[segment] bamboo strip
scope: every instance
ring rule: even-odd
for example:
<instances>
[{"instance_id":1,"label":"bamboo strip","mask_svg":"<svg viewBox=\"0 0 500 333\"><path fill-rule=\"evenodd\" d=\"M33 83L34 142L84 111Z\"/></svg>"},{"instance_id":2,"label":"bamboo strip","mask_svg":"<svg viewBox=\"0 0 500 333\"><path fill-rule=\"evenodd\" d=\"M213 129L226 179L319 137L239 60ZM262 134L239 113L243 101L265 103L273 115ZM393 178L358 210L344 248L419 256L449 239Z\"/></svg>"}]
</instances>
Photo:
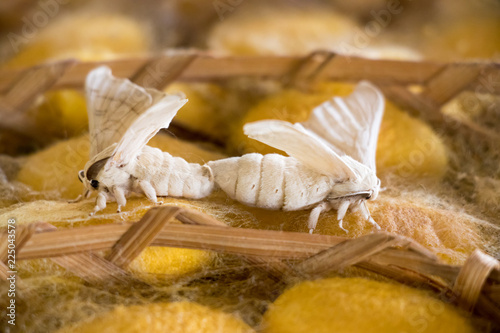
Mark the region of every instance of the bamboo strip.
<instances>
[{"instance_id":1,"label":"bamboo strip","mask_svg":"<svg viewBox=\"0 0 500 333\"><path fill-rule=\"evenodd\" d=\"M16 234L16 252L22 249L22 248L26 243L31 238L34 233L42 231L46 231L53 230L49 224L41 222L36 222L38 223L34 223L24 226L20 226L17 231Z\"/></svg>"},{"instance_id":2,"label":"bamboo strip","mask_svg":"<svg viewBox=\"0 0 500 333\"><path fill-rule=\"evenodd\" d=\"M305 259L317 253L346 240L346 238L322 235L308 235L303 233L268 231L264 230L240 229L213 226L183 225L171 224L167 230L162 230L151 245L158 246L172 246L220 251L230 253L286 259ZM18 255L19 260L38 258L51 257L87 251L97 251L109 249L130 226L126 224L112 224L53 231L33 235ZM437 264L434 259L414 252L401 249L387 249L370 258L371 262L381 265L389 265L393 263L404 268L435 275L441 274L448 280L455 280L460 267ZM500 284L500 273L492 272L492 278Z\"/></svg>"},{"instance_id":3,"label":"bamboo strip","mask_svg":"<svg viewBox=\"0 0 500 333\"><path fill-rule=\"evenodd\" d=\"M178 54L174 59L174 61L168 61L169 58L160 56L152 59L142 68L130 78L131 81L145 87L154 88L160 90L164 89L168 84L176 80L197 57L197 54L192 52Z\"/></svg>"},{"instance_id":4,"label":"bamboo strip","mask_svg":"<svg viewBox=\"0 0 500 333\"><path fill-rule=\"evenodd\" d=\"M390 60L372 60L361 58L345 56L336 56L326 67L322 76L332 80L347 80L352 81L369 80L381 85L391 85L398 84L402 85L415 84L423 84L446 64L441 63L431 62L396 61Z\"/></svg>"},{"instance_id":5,"label":"bamboo strip","mask_svg":"<svg viewBox=\"0 0 500 333\"><path fill-rule=\"evenodd\" d=\"M65 268L89 283L98 283L104 281L114 283L125 283L133 280L129 273L121 269L115 265L93 253L84 252L84 253L71 254L57 257L51 258L55 263Z\"/></svg>"},{"instance_id":6,"label":"bamboo strip","mask_svg":"<svg viewBox=\"0 0 500 333\"><path fill-rule=\"evenodd\" d=\"M302 233L232 228L214 226L184 225L171 224L167 230L162 230L150 245L157 246L168 246L210 250L237 254L285 259L304 259L348 239L340 237L321 235L310 235ZM130 226L126 224L113 224L52 231L54 232L35 234L18 255L19 260L28 259L50 257L87 251L97 251L109 249ZM408 270L421 271L425 274L434 275L441 275L447 280L454 281L459 271L459 267L446 265L438 262L434 258L403 249L387 249L369 258L370 262L378 266L396 265ZM500 283L500 273L493 272L489 278Z\"/></svg>"},{"instance_id":7,"label":"bamboo strip","mask_svg":"<svg viewBox=\"0 0 500 333\"><path fill-rule=\"evenodd\" d=\"M242 76L250 76L264 78L284 79L296 84L307 84L320 77L326 79L348 81L371 80L383 89L387 96L406 108L415 110L438 129L443 129L452 134L459 128L475 134L489 144L500 141L500 135L469 121L450 118L442 114L439 109L442 104L464 89L483 89L500 93L500 88L488 79L492 76L500 76L500 64L492 63L458 63L446 64L442 63L374 60L336 55L330 52L314 52L308 56L300 57L249 56L245 57L216 57L200 52L170 51L162 55L143 58L115 60L110 62L80 63L73 61L65 61L37 66L23 71L16 70L0 72L0 90L5 94L0 99L0 113L10 114L1 126L39 140L44 137L34 121L16 110L22 110L32 103L37 94L47 90L65 87L82 88L87 74L92 68L102 64L109 65L116 76L129 78L146 86L161 88L175 79L187 81L193 80L198 81L224 79ZM424 92L419 95L413 94L403 86L409 84L424 84ZM479 74L482 74L479 88L477 80ZM488 80L484 81L486 72Z\"/></svg>"},{"instance_id":8,"label":"bamboo strip","mask_svg":"<svg viewBox=\"0 0 500 333\"><path fill-rule=\"evenodd\" d=\"M457 65L453 66L447 66L425 84L425 88L420 95L420 97L433 101L438 105L442 105L448 101L457 94L462 91L478 78L482 68L478 66Z\"/></svg>"},{"instance_id":9,"label":"bamboo strip","mask_svg":"<svg viewBox=\"0 0 500 333\"><path fill-rule=\"evenodd\" d=\"M0 114L2 114L2 121L0 124L0 128L5 128L12 129L27 136L39 139L44 137L43 130L37 127L34 119L25 116L24 111L31 106L37 97L42 93L51 88L74 62L72 61L63 61L54 64L38 66L23 71L13 79L9 86L5 87L7 90L0 95Z\"/></svg>"},{"instance_id":10,"label":"bamboo strip","mask_svg":"<svg viewBox=\"0 0 500 333\"><path fill-rule=\"evenodd\" d=\"M181 208L170 206L163 209L157 208L150 209L143 217L140 221L132 225L120 238L113 246L110 252L106 257L107 260L122 268L125 267L148 246L149 246L154 239L167 223L169 223L180 211Z\"/></svg>"},{"instance_id":11,"label":"bamboo strip","mask_svg":"<svg viewBox=\"0 0 500 333\"><path fill-rule=\"evenodd\" d=\"M126 278L131 279L126 272L104 260L93 253L85 252L54 257L50 258L53 262L70 271L84 280L90 283L95 283L106 279L112 282L123 282ZM35 232L52 232L58 229L56 227L48 223L39 222L30 225L36 227Z\"/></svg>"},{"instance_id":12,"label":"bamboo strip","mask_svg":"<svg viewBox=\"0 0 500 333\"><path fill-rule=\"evenodd\" d=\"M242 258L249 264L265 271L273 278L278 281L289 279L297 276L296 271L277 258L265 258L246 256ZM177 217L178 220L186 224L215 226L228 227L227 225L207 215L191 210L183 210Z\"/></svg>"},{"instance_id":13,"label":"bamboo strip","mask_svg":"<svg viewBox=\"0 0 500 333\"><path fill-rule=\"evenodd\" d=\"M379 265L374 262L371 259L360 263L356 266L372 272L376 274L381 275L406 285L412 286L417 288L428 287L439 293L443 294L443 290L450 290L441 282L432 276L425 275L412 270L405 269L396 265Z\"/></svg>"},{"instance_id":14,"label":"bamboo strip","mask_svg":"<svg viewBox=\"0 0 500 333\"><path fill-rule=\"evenodd\" d=\"M151 245L160 246L173 246L221 251L230 253L267 257L272 256L283 259L304 259L318 252L326 249L345 240L339 237L319 235L308 235L300 233L281 232L245 229L228 229L219 227L170 225L168 230L163 230ZM68 253L76 253L84 251L109 249L128 228L128 225L104 225L55 231L51 233L45 233L35 234L18 255L18 259L28 259L58 256ZM426 274L441 275L448 280L454 280L458 274L459 268L438 263L434 260L408 251L393 249L387 249L369 259L372 263L380 265L389 265L393 263L404 268L417 271L421 270ZM500 274L496 274L495 281L500 282ZM52 242L54 238L58 239L57 243ZM281 248L277 251L278 243ZM274 248L270 249L271 244Z\"/></svg>"},{"instance_id":15,"label":"bamboo strip","mask_svg":"<svg viewBox=\"0 0 500 333\"><path fill-rule=\"evenodd\" d=\"M394 249L387 249L382 252L370 257L370 262L375 265L384 266L396 266L409 271L420 272L427 275L439 276L450 283L452 283L456 278L460 269L458 266L444 265L436 259L425 257L407 252L402 256L402 252Z\"/></svg>"},{"instance_id":16,"label":"bamboo strip","mask_svg":"<svg viewBox=\"0 0 500 333\"><path fill-rule=\"evenodd\" d=\"M314 83L314 81L318 79L320 74L324 73L325 67L328 65L335 55L334 53L327 51L316 51L318 52L313 52L304 58L298 60L289 71L287 74L282 77L282 84L286 87L294 86L302 89Z\"/></svg>"},{"instance_id":17,"label":"bamboo strip","mask_svg":"<svg viewBox=\"0 0 500 333\"><path fill-rule=\"evenodd\" d=\"M20 250L31 237L35 232L45 231L49 230L47 223L36 222L27 226L21 226L16 229L9 229L15 231L14 235L6 232L3 232L0 237L0 279L7 279L9 271L15 271L15 267L7 267L9 255L8 249L9 249L8 235L11 235L15 237L15 252L13 256L14 263L17 259L17 254Z\"/></svg>"},{"instance_id":18,"label":"bamboo strip","mask_svg":"<svg viewBox=\"0 0 500 333\"><path fill-rule=\"evenodd\" d=\"M112 224L104 225L57 230L55 231L35 234L26 244L21 252L17 254L19 259L30 259L54 257L69 254L91 251L109 250L119 239L123 233L127 231L130 225L126 224ZM57 238L57 242L53 241Z\"/></svg>"},{"instance_id":19,"label":"bamboo strip","mask_svg":"<svg viewBox=\"0 0 500 333\"><path fill-rule=\"evenodd\" d=\"M28 108L32 103L34 99L39 94L51 88L75 62L73 61L62 61L53 64L36 66L28 69L22 72L11 81L6 91L2 91L2 95L0 99L0 105L9 112L14 112Z\"/></svg>"},{"instance_id":20,"label":"bamboo strip","mask_svg":"<svg viewBox=\"0 0 500 333\"><path fill-rule=\"evenodd\" d=\"M183 209L176 217L179 221L185 224L195 225L216 226L225 227L229 227L225 223L221 222L209 215L193 210Z\"/></svg>"},{"instance_id":21,"label":"bamboo strip","mask_svg":"<svg viewBox=\"0 0 500 333\"><path fill-rule=\"evenodd\" d=\"M434 122L443 121L443 117L439 110L439 105L429 99L423 98L402 86L391 85L389 86L380 86L380 88L388 99L399 105L404 107L413 113L413 115L421 116L426 119Z\"/></svg>"},{"instance_id":22,"label":"bamboo strip","mask_svg":"<svg viewBox=\"0 0 500 333\"><path fill-rule=\"evenodd\" d=\"M326 79L337 80L358 81L363 79L370 80L383 85L399 84L403 85L412 84L424 84L446 66L453 67L468 67L481 69L489 67L490 73L496 73L500 71L498 67L482 63L459 63L447 64L427 61L421 62L385 60L376 60L336 55L322 70L321 77ZM297 56L211 56L207 54L199 54L187 68L183 71L177 80L184 81L199 81L225 79L243 76L247 76L279 79L287 75L305 57ZM100 65L108 65L116 76L130 78L143 68L153 59L163 58L165 66L177 62L179 57L186 57L181 53L172 55L167 54L149 57L97 62L77 62L62 75L52 88L82 88L87 74L90 70ZM4 91L12 85L22 70L2 70L0 74L0 91ZM53 62L41 66L54 66ZM322 60L317 58L320 66Z\"/></svg>"},{"instance_id":23,"label":"bamboo strip","mask_svg":"<svg viewBox=\"0 0 500 333\"><path fill-rule=\"evenodd\" d=\"M484 284L492 269L500 270L500 263L493 258L483 253L479 250L475 250L471 256L467 259L459 273L453 288L453 290L458 296L460 305L467 310L472 311L479 297Z\"/></svg>"},{"instance_id":24,"label":"bamboo strip","mask_svg":"<svg viewBox=\"0 0 500 333\"><path fill-rule=\"evenodd\" d=\"M306 259L294 267L305 275L315 275L322 274L333 271L340 271L346 267L351 266L363 261L377 253L388 248L401 245L401 240L393 235L383 232L363 236L349 241L345 241Z\"/></svg>"}]
</instances>

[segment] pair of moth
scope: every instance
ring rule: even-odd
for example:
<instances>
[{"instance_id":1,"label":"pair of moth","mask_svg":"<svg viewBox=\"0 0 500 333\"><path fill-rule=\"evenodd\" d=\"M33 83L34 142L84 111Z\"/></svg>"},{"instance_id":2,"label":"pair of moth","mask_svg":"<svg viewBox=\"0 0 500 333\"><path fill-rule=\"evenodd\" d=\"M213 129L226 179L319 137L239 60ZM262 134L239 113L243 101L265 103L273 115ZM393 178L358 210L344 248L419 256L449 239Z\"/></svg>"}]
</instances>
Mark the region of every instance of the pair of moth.
<instances>
[{"instance_id":1,"label":"pair of moth","mask_svg":"<svg viewBox=\"0 0 500 333\"><path fill-rule=\"evenodd\" d=\"M378 225L371 217L365 201L376 199L380 189L380 182L375 173L375 154L378 135L384 108L384 97L378 89L366 81L359 83L353 93L345 98L335 97L315 108L307 122L293 124L278 120L264 120L246 124L243 130L249 137L286 152L289 156L274 154L248 154L209 162L203 165L188 162L146 144L161 128L167 128L177 112L188 100L183 96L141 87L127 80L113 77L109 68L102 66L91 71L86 78L86 95L91 146L90 159L83 170L79 172L79 178L85 186L84 197L88 198L92 192L97 192L96 205L91 215L105 208L107 201L117 201L119 212L126 203L126 196L133 192L143 194L154 203L158 203L157 196L170 196L196 199L207 196L218 186L231 198L247 205L269 209L290 211L313 208L308 221L310 232L314 230L321 212L336 208L339 225L343 230L342 221L348 209L360 210L366 220L379 229Z\"/></svg>"}]
</instances>

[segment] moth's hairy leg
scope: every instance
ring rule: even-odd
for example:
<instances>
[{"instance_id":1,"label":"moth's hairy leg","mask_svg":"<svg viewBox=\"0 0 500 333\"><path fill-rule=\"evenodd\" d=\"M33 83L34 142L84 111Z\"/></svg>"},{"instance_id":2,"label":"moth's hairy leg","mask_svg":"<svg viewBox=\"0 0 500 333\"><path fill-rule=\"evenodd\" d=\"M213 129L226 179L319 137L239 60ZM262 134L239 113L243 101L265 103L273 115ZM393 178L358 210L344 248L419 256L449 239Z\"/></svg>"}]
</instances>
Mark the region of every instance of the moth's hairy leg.
<instances>
[{"instance_id":1,"label":"moth's hairy leg","mask_svg":"<svg viewBox=\"0 0 500 333\"><path fill-rule=\"evenodd\" d=\"M142 180L138 181L139 186L147 198L154 203L160 205L164 203L161 201L157 201L157 196L156 191L150 182L145 180Z\"/></svg>"},{"instance_id":2,"label":"moth's hairy leg","mask_svg":"<svg viewBox=\"0 0 500 333\"><path fill-rule=\"evenodd\" d=\"M119 187L115 186L112 188L112 192L116 199L118 205L117 212L118 213L122 212L121 211L121 207L125 206L126 204L126 200L124 190Z\"/></svg>"},{"instance_id":3,"label":"moth's hairy leg","mask_svg":"<svg viewBox=\"0 0 500 333\"><path fill-rule=\"evenodd\" d=\"M373 218L372 218L367 206L366 207L366 202L363 202L360 206L361 213L362 213L365 220L372 224L377 230L381 230L381 227L375 222Z\"/></svg>"},{"instance_id":4,"label":"moth's hairy leg","mask_svg":"<svg viewBox=\"0 0 500 333\"><path fill-rule=\"evenodd\" d=\"M320 214L323 212L329 211L331 209L331 205L327 202L322 202L313 209L312 210L310 214L308 220L308 224L309 232L311 235L316 227Z\"/></svg>"},{"instance_id":5,"label":"moth's hairy leg","mask_svg":"<svg viewBox=\"0 0 500 333\"><path fill-rule=\"evenodd\" d=\"M350 205L350 201L346 200L345 200L341 202L338 208L337 214L337 218L339 223L339 227L344 231L347 233L348 233L348 229L347 231L343 226L343 219Z\"/></svg>"},{"instance_id":6,"label":"moth's hairy leg","mask_svg":"<svg viewBox=\"0 0 500 333\"><path fill-rule=\"evenodd\" d=\"M106 203L107 199L105 193L103 192L99 192L97 196L96 202L96 206L94 208L93 213L92 211L89 215L91 216L98 212L106 207Z\"/></svg>"}]
</instances>

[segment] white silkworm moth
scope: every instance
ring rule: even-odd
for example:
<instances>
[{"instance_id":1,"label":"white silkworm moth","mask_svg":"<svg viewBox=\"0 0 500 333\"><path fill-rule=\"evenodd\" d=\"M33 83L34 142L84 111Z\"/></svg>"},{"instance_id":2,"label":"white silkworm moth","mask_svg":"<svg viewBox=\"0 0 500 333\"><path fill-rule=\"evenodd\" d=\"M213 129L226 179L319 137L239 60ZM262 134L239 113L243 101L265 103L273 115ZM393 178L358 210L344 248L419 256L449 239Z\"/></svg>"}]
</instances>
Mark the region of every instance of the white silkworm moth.
<instances>
[{"instance_id":1,"label":"white silkworm moth","mask_svg":"<svg viewBox=\"0 0 500 333\"><path fill-rule=\"evenodd\" d=\"M375 155L378 135L384 109L384 98L381 92L369 82L360 82L352 94L344 98L336 97L315 108L307 122L293 124L278 120L266 120L249 123L244 126L244 133L250 137L287 153L289 157L276 154L261 155L256 153L214 161L208 163L214 175L216 184L231 198L247 205L269 209L290 211L313 208L307 223L311 233L315 229L320 213L332 209L337 209L337 218L341 229L347 232L342 225L343 219L348 209L360 210L368 222L380 229L369 213L365 200L376 199L380 189L380 181L376 175Z\"/></svg>"},{"instance_id":2,"label":"white silkworm moth","mask_svg":"<svg viewBox=\"0 0 500 333\"><path fill-rule=\"evenodd\" d=\"M84 197L89 197L92 192L97 191L96 205L91 215L105 208L108 200L117 200L119 213L126 204L126 196L132 192L143 194L152 202L157 203L157 196L168 196L192 198L200 198L209 195L214 187L213 175L207 166L187 162L181 158L172 156L168 153L145 145L161 128L167 128L177 112L187 101L184 96L168 94L156 90L141 87L127 80L113 77L109 68L104 66L92 70L87 76L85 89L89 121L90 143L90 159L78 175L85 187Z\"/></svg>"}]
</instances>

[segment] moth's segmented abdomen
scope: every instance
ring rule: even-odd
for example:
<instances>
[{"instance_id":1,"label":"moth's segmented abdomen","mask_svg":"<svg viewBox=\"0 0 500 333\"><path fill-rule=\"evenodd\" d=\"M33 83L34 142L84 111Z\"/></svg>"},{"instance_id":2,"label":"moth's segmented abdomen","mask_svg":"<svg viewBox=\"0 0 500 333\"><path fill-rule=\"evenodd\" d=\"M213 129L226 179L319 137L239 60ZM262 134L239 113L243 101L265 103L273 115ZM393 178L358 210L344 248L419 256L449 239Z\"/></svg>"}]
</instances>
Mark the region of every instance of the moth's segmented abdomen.
<instances>
[{"instance_id":1,"label":"moth's segmented abdomen","mask_svg":"<svg viewBox=\"0 0 500 333\"><path fill-rule=\"evenodd\" d=\"M259 154L246 154L238 160L237 179L234 190L234 198L238 201L263 208L272 209L278 209L283 207L284 201L285 173L284 175L286 160L281 155L271 154L263 156Z\"/></svg>"},{"instance_id":2,"label":"moth's segmented abdomen","mask_svg":"<svg viewBox=\"0 0 500 333\"><path fill-rule=\"evenodd\" d=\"M167 153L163 153L163 161L161 166L152 179L152 183L159 196L169 196L191 198L196 199L204 197L210 194L213 189L214 183L212 175L208 168L199 164L193 163L189 163L183 159L178 157L173 157Z\"/></svg>"},{"instance_id":3,"label":"moth's segmented abdomen","mask_svg":"<svg viewBox=\"0 0 500 333\"><path fill-rule=\"evenodd\" d=\"M243 156L225 159L207 163L212 169L217 185L232 198L244 204L269 209L275 209L296 210L322 200L330 190L328 179L300 165L295 159L276 154L263 155L259 154L247 154Z\"/></svg>"},{"instance_id":4,"label":"moth's segmented abdomen","mask_svg":"<svg viewBox=\"0 0 500 333\"><path fill-rule=\"evenodd\" d=\"M283 205L284 169L285 161L284 157L276 154L263 155L259 154L248 154L241 157L237 157L220 160L207 163L214 173L215 181L219 186L225 192L232 198L242 203L253 206L272 209L280 209Z\"/></svg>"}]
</instances>

